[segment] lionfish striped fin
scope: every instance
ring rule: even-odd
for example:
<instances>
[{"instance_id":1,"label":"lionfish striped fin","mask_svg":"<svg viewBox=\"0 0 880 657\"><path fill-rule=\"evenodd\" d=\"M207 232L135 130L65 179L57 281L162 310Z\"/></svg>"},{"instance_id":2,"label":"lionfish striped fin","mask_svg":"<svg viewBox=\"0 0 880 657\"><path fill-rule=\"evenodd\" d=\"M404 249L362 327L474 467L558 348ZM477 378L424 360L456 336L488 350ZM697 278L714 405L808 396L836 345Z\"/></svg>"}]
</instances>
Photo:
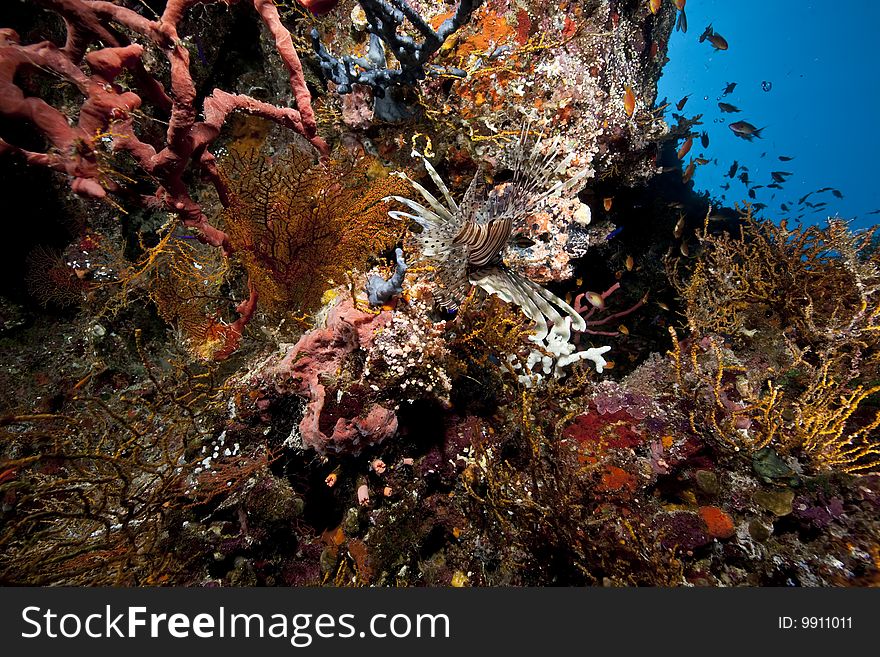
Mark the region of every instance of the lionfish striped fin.
<instances>
[{"instance_id":1,"label":"lionfish striped fin","mask_svg":"<svg viewBox=\"0 0 880 657\"><path fill-rule=\"evenodd\" d=\"M500 254L511 234L512 218L508 216L488 223L482 224L471 222L466 223L459 234L454 238L453 243L465 245L469 248L467 259L469 264L474 267L482 267L490 264L494 261L500 259Z\"/></svg>"},{"instance_id":2,"label":"lionfish striped fin","mask_svg":"<svg viewBox=\"0 0 880 657\"><path fill-rule=\"evenodd\" d=\"M452 197L447 187L437 172L426 157L422 154L414 150L413 149L412 156L421 158L426 169L429 175L440 190L446 201L449 208L453 214L457 213L459 208Z\"/></svg>"},{"instance_id":3,"label":"lionfish striped fin","mask_svg":"<svg viewBox=\"0 0 880 657\"><path fill-rule=\"evenodd\" d=\"M454 211L450 211L450 209L442 205L434 195L430 193L427 189L404 173L402 172L395 172L393 175L403 178L408 181L411 186L419 192L435 213L450 221L454 220Z\"/></svg>"},{"instance_id":4,"label":"lionfish striped fin","mask_svg":"<svg viewBox=\"0 0 880 657\"><path fill-rule=\"evenodd\" d=\"M583 185L590 171L587 167L574 174L554 183L554 178L565 175L575 156L571 151L560 159L562 139L558 136L546 143L542 129L535 140L530 138L530 124L525 124L518 139L507 153L514 176L509 184L510 190L501 200L494 212L490 212L487 220L491 219L495 213L522 215L531 214L548 198L556 193L568 198Z\"/></svg>"},{"instance_id":5,"label":"lionfish striped fin","mask_svg":"<svg viewBox=\"0 0 880 657\"><path fill-rule=\"evenodd\" d=\"M568 333L572 330L581 331L586 329L585 320L565 301L531 280L500 266L481 270L471 276L471 283L484 289L491 294L495 294L503 300L520 306L527 317L536 323L536 330L533 340L540 343L546 338L552 325L555 333ZM571 319L570 328L565 326L567 317Z\"/></svg>"}]
</instances>

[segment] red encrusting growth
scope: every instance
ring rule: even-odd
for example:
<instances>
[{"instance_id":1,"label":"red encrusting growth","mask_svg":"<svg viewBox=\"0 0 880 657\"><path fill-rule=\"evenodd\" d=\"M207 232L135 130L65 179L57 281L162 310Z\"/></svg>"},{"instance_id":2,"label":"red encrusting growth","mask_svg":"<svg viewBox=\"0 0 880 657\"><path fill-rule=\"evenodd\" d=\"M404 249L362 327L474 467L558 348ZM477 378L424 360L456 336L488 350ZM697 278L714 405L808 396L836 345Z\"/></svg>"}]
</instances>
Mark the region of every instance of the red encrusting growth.
<instances>
[{"instance_id":1,"label":"red encrusting growth","mask_svg":"<svg viewBox=\"0 0 880 657\"><path fill-rule=\"evenodd\" d=\"M225 197L209 146L216 139L229 113L239 110L275 121L304 135L325 156L329 148L318 135L311 100L298 56L271 0L251 0L274 39L279 53L290 74L290 84L298 109L273 106L247 96L231 95L217 88L204 102L205 121L197 121L196 90L191 76L189 52L178 35L177 26L186 10L196 4L205 4L219 0L170 0L162 16L154 22L125 7L95 0L37 0L40 4L63 15L68 31L66 47L59 49L48 41L24 46L12 29L0 29L0 115L32 122L49 142L51 148L44 153L29 151L0 139L0 151L22 154L29 163L52 168L71 176L71 190L83 196L102 199L109 192L123 192L119 184L101 174L96 151L100 139L111 137L113 150L129 152L147 174L157 180L156 198L170 210L178 214L186 225L198 229L204 242L228 249L226 234L211 226L198 203L192 199L182 178L192 162L217 187L222 201ZM38 97L26 97L14 80L21 70L33 67L48 69L76 86L85 98L76 125L70 125L65 114ZM106 25L117 22L151 42L163 52L170 65L170 96L161 83L147 74L142 63L143 47L138 44L121 44ZM169 115L165 147L158 149L137 137L132 115L146 100ZM122 91L115 79L126 70L135 78L137 91ZM105 46L83 55L87 47L101 41ZM91 74L81 68L84 59Z\"/></svg>"},{"instance_id":2,"label":"red encrusting growth","mask_svg":"<svg viewBox=\"0 0 880 657\"><path fill-rule=\"evenodd\" d=\"M169 0L161 17L153 21L126 7L100 0L36 0L40 5L63 16L68 34L63 49L48 41L24 45L13 29L0 29L0 116L33 124L49 144L45 152L32 151L0 139L0 153L17 153L30 164L47 167L68 175L71 190L82 197L102 199L109 193L134 196L144 205L158 204L179 216L183 224L197 231L202 242L230 251L229 235L211 224L199 204L191 195L184 179L191 166L214 185L224 206L229 198L210 149L231 112L240 111L274 121L306 137L324 157L330 149L319 135L301 63L273 0L250 0L271 35L288 73L296 108L282 107L216 89L203 101L204 120L198 120L197 93L190 68L190 53L176 28L187 10L197 4L213 4L221 0ZM74 85L84 98L76 123L69 122L67 114L39 97L26 96L16 77L35 68L45 70ZM156 186L154 197L142 197L110 177L101 167L100 156L108 148L113 152L127 151ZM149 73L143 64L144 46L127 42L112 26L122 26L161 50L170 65L170 90ZM158 146L139 138L133 115L147 102L168 121L164 145ZM252 293L249 302L229 335L240 336L240 329L252 314L256 296ZM335 2L302 2L316 13L333 7ZM117 80L124 73L131 74L133 90L124 90ZM240 0L222 0L227 6Z\"/></svg>"}]
</instances>

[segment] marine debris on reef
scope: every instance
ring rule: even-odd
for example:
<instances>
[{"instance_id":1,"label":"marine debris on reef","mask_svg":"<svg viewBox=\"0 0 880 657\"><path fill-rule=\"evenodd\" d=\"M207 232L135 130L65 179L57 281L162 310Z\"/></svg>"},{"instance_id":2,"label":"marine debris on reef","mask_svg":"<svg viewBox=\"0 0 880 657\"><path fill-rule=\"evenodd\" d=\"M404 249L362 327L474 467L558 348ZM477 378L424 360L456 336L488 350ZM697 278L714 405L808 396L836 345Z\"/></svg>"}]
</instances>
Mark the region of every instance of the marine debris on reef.
<instances>
[{"instance_id":1,"label":"marine debris on reef","mask_svg":"<svg viewBox=\"0 0 880 657\"><path fill-rule=\"evenodd\" d=\"M0 175L10 216L33 217L11 232L0 295L0 581L6 584L432 586L551 585L877 585L880 495L880 244L875 231L852 232L842 220L806 228L755 218L761 204L725 207L693 191L692 175L710 162L701 115L667 124L656 91L671 33L686 30L685 2L364 0L279 2L170 0L158 3L41 0L16 4L0 33ZM794 172L751 169L734 162L726 173L735 187L784 186ZM844 193L827 186L784 206L819 211ZM752 141L762 130L742 120L730 125L736 136ZM728 43L709 26L701 38L724 50Z\"/></svg>"}]
</instances>

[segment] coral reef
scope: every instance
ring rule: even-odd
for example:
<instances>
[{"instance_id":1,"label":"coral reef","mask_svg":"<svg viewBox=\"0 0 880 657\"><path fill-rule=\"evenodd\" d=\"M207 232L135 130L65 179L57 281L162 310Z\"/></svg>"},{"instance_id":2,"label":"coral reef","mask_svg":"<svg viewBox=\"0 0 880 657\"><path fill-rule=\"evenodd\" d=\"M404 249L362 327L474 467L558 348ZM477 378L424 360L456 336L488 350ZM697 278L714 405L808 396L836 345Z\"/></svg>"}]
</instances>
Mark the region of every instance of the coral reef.
<instances>
[{"instance_id":1,"label":"coral reef","mask_svg":"<svg viewBox=\"0 0 880 657\"><path fill-rule=\"evenodd\" d=\"M122 151L132 156L145 173L159 181L156 198L195 229L211 244L226 246L225 236L212 225L185 188L184 174L191 161L219 186L213 157L206 148L216 139L229 113L242 110L278 122L311 139L318 149L326 152L326 144L317 136L315 121L299 58L271 0L253 0L253 6L276 41L277 49L290 74L291 88L299 109L276 107L246 96L230 94L217 88L204 102L204 121L196 122L196 91L190 68L190 53L176 30L186 9L205 0L171 0L158 20L152 21L125 7L86 0L43 0L39 3L58 12L65 19L68 33L64 49L47 41L23 46L15 30L5 29L0 37L0 59L3 63L2 95L4 99L0 115L33 123L53 148L43 154L0 141L0 151L22 154L29 163L53 168L70 176L70 185L73 192L95 198L126 191L101 164L101 152L107 143L112 151ZM51 71L75 86L84 97L77 126L71 128L64 113L39 97L26 95L14 82L20 68L37 67ZM165 146L160 149L138 137L135 127L135 116L146 98L169 117ZM143 63L145 45L126 43L114 34L114 24L128 29L164 55L170 67L170 96L160 81L150 75ZM125 71L132 73L142 94L123 90L116 80ZM86 52L89 46L99 40L108 46ZM80 67L87 63L91 77Z\"/></svg>"},{"instance_id":2,"label":"coral reef","mask_svg":"<svg viewBox=\"0 0 880 657\"><path fill-rule=\"evenodd\" d=\"M677 12L632 2L367 0L101 2L97 0L16 2L0 32L0 179L13 223L0 287L0 582L31 585L356 586L872 586L880 582L880 325L880 252L874 231L852 233L843 221L799 228L755 219L749 208L719 208L694 193L675 151L699 117L667 125L655 93Z\"/></svg>"},{"instance_id":3,"label":"coral reef","mask_svg":"<svg viewBox=\"0 0 880 657\"><path fill-rule=\"evenodd\" d=\"M248 152L221 163L221 174L229 190L229 202L223 216L230 244L259 295L261 306L268 312L284 311L294 314L307 314L319 307L324 291L343 281L347 271L364 269L369 256L393 245L400 230L399 224L388 217L388 207L383 198L403 188L400 181L383 173L369 157L336 159L315 163L309 155L294 148L269 158L259 152Z\"/></svg>"}]
</instances>

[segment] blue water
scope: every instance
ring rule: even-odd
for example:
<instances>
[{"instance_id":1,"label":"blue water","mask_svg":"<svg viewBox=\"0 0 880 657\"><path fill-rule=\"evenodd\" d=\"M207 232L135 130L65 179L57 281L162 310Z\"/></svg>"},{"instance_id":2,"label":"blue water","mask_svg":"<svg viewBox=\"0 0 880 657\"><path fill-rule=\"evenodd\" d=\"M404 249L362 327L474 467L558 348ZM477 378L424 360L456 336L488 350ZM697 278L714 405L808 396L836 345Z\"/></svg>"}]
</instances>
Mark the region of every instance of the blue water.
<instances>
[{"instance_id":1,"label":"blue water","mask_svg":"<svg viewBox=\"0 0 880 657\"><path fill-rule=\"evenodd\" d=\"M688 33L675 32L669 42L669 60L659 84L659 96L674 104L685 94L692 94L682 113L689 117L702 112L704 125L694 129L708 131L711 144L703 150L697 138L688 157L702 153L714 162L698 168L694 177L696 190L709 192L715 198L725 195L725 206L748 199L746 186L725 176L734 159L747 166L752 184L771 184L770 171L793 172L782 190L756 189L757 201L768 204L762 216L774 219L798 217L797 200L811 191L830 186L839 189L845 197L839 200L829 192L810 195L808 202L828 201L828 206L820 211L804 206L803 223L823 223L830 214L853 220L853 229L880 223L880 214L866 214L880 207L880 184L877 175L880 152L880 68L876 45L880 23L880 1L807 2L791 0L691 0L687 3ZM734 135L727 124L744 119L759 128L766 126L761 138L748 142ZM716 52L708 41L699 44L699 37L708 23L729 42L729 50ZM722 114L717 105L719 99L741 108L740 114ZM721 92L728 81L738 83L733 93L721 99ZM794 156L791 162L779 162L778 155ZM769 93L762 89L763 80L773 84ZM779 204L787 203L793 211L783 213ZM731 182L729 192L719 187Z\"/></svg>"}]
</instances>

